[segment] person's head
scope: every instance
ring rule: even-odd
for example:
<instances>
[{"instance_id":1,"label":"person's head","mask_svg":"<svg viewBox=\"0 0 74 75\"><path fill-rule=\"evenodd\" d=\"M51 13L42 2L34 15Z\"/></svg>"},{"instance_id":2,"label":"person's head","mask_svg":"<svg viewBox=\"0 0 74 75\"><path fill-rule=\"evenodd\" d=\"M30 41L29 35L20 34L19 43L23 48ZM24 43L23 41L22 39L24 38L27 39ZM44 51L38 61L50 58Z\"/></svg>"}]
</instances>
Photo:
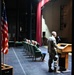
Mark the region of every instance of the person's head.
<instances>
[{"instance_id":1,"label":"person's head","mask_svg":"<svg viewBox=\"0 0 74 75\"><path fill-rule=\"evenodd\" d=\"M52 35L55 37L57 37L57 33L54 31L52 31Z\"/></svg>"}]
</instances>

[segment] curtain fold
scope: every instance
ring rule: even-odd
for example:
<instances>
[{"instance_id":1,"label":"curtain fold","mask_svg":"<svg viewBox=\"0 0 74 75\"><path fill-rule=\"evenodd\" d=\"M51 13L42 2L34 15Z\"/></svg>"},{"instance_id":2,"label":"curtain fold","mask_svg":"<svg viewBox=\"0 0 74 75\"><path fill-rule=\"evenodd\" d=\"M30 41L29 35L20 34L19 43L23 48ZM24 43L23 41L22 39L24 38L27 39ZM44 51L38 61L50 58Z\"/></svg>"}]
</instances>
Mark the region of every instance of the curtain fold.
<instances>
[{"instance_id":1,"label":"curtain fold","mask_svg":"<svg viewBox=\"0 0 74 75\"><path fill-rule=\"evenodd\" d=\"M42 22L41 18L42 20L41 15L42 17L41 12L41 7L42 7L48 2L50 1L48 0L42 0L38 3L37 10L37 17L36 30L36 40L40 45L41 47L42 43L42 36L41 38L42 34Z\"/></svg>"}]
</instances>

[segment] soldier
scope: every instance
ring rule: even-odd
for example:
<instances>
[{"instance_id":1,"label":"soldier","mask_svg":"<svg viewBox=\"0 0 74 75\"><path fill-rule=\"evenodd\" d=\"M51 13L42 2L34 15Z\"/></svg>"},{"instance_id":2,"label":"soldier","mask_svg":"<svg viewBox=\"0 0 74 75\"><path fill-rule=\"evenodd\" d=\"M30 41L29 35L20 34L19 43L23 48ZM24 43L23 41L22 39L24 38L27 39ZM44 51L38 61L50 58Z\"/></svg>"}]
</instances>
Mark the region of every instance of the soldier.
<instances>
[{"instance_id":1,"label":"soldier","mask_svg":"<svg viewBox=\"0 0 74 75\"><path fill-rule=\"evenodd\" d=\"M47 43L48 41L48 48L49 58L48 62L49 70L47 71L52 72L56 72L56 67L54 65L54 70L51 69L53 60L56 61L58 59L54 56L56 56L57 52L56 50L60 48L58 47L56 41L57 33L54 31L53 30L51 34L53 35L50 37L49 36ZM59 70L58 72L60 72Z\"/></svg>"}]
</instances>

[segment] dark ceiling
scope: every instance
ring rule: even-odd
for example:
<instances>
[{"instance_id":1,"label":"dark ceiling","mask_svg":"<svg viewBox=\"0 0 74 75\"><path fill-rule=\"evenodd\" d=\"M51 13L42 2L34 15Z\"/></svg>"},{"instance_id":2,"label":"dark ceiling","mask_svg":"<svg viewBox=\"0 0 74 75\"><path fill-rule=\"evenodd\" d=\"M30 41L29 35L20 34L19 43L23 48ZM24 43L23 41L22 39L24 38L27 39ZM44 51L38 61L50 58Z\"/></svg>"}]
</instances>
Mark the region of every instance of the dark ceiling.
<instances>
[{"instance_id":1,"label":"dark ceiling","mask_svg":"<svg viewBox=\"0 0 74 75\"><path fill-rule=\"evenodd\" d=\"M23 9L27 9L29 4L32 3L33 7L35 7L40 0L5 0L6 8L9 9L16 9L16 7L18 7L22 9L25 8Z\"/></svg>"}]
</instances>

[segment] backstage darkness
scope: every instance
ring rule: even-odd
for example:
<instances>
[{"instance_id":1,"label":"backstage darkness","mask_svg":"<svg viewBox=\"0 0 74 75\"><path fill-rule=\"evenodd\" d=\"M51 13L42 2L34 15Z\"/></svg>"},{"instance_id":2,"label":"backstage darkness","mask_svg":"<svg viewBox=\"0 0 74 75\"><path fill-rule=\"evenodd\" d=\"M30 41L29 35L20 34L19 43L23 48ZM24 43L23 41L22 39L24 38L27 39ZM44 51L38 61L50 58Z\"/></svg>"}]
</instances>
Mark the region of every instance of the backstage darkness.
<instances>
[{"instance_id":1,"label":"backstage darkness","mask_svg":"<svg viewBox=\"0 0 74 75\"><path fill-rule=\"evenodd\" d=\"M36 0L5 0L6 8L7 16L8 24L9 28L8 26L9 32L9 40L13 41L14 40L18 40L19 41L24 39L25 38L31 39L35 40L36 36L35 33L36 35L36 9L37 3L40 1Z\"/></svg>"}]
</instances>

